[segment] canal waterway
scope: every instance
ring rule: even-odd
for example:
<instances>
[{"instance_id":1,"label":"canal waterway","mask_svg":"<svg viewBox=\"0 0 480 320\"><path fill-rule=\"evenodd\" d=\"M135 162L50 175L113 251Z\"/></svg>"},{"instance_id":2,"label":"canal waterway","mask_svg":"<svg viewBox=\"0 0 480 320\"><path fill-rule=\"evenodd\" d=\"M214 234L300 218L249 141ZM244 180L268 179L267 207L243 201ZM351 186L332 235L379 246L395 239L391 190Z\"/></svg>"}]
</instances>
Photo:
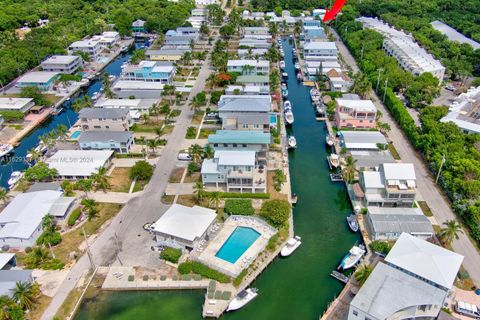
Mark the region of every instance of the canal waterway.
<instances>
[{"instance_id":1,"label":"canal waterway","mask_svg":"<svg viewBox=\"0 0 480 320\"><path fill-rule=\"evenodd\" d=\"M0 187L8 188L7 182L10 176L13 171L21 171L27 168L28 165L25 161L25 157L31 149L36 147L39 143L39 137L51 131L59 125L65 125L68 129L77 121L78 117L77 113L71 108L66 106L73 102L78 98L82 97L86 94L91 97L93 93L99 91L102 86L101 79L92 81L88 88L81 90L76 96L76 97L63 104L64 110L61 114L52 116L40 126L30 132L30 134L23 138L18 146L15 148L13 153L6 157L0 166ZM131 54L130 53L126 53L119 56L106 67L104 71L112 75L118 76L121 72L121 65L130 58Z\"/></svg>"},{"instance_id":2,"label":"canal waterway","mask_svg":"<svg viewBox=\"0 0 480 320\"><path fill-rule=\"evenodd\" d=\"M309 89L297 82L292 57L292 46L285 40L283 44L285 53L286 71L289 75L288 83L289 99L292 103L295 122L288 132L296 137L298 148L289 154L289 160L292 191L298 194L298 203L293 211L295 233L302 237L302 245L289 258L277 258L251 285L259 289L259 296L243 309L223 315L223 319L318 319L327 306L342 289L343 284L330 277L330 272L338 266L342 258L360 237L350 232L346 223L346 217L351 211L343 183L330 183L325 140L326 134L325 123L316 121L309 93ZM99 319L111 320L184 319L201 319L201 310L204 297L204 291L156 291L142 292L102 292L94 299L83 302L75 320Z\"/></svg>"}]
</instances>

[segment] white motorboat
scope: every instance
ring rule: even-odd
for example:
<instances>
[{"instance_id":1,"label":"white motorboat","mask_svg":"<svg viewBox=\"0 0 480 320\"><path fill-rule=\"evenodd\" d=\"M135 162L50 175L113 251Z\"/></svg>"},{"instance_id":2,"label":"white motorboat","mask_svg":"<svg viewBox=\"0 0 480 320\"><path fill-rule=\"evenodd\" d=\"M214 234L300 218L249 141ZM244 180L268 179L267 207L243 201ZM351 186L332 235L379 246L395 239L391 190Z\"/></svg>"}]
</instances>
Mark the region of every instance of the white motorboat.
<instances>
[{"instance_id":1,"label":"white motorboat","mask_svg":"<svg viewBox=\"0 0 480 320\"><path fill-rule=\"evenodd\" d=\"M303 77L302 73L297 73L297 81L303 81Z\"/></svg>"},{"instance_id":2,"label":"white motorboat","mask_svg":"<svg viewBox=\"0 0 480 320\"><path fill-rule=\"evenodd\" d=\"M9 190L10 189L12 189L16 183L20 180L23 175L24 174L20 171L13 171L8 181Z\"/></svg>"},{"instance_id":3,"label":"white motorboat","mask_svg":"<svg viewBox=\"0 0 480 320\"><path fill-rule=\"evenodd\" d=\"M288 98L288 90L286 89L282 89L281 91L282 97L286 98L287 96Z\"/></svg>"},{"instance_id":4,"label":"white motorboat","mask_svg":"<svg viewBox=\"0 0 480 320\"><path fill-rule=\"evenodd\" d=\"M288 147L291 148L296 148L297 144L296 139L294 136L289 136L288 141Z\"/></svg>"},{"instance_id":5,"label":"white motorboat","mask_svg":"<svg viewBox=\"0 0 480 320\"><path fill-rule=\"evenodd\" d=\"M284 110L290 109L291 111L292 107L291 102L289 100L285 100L283 104L283 105Z\"/></svg>"},{"instance_id":6,"label":"white motorboat","mask_svg":"<svg viewBox=\"0 0 480 320\"><path fill-rule=\"evenodd\" d=\"M282 78L284 79L288 79L288 73L284 72L282 74Z\"/></svg>"},{"instance_id":7,"label":"white motorboat","mask_svg":"<svg viewBox=\"0 0 480 320\"><path fill-rule=\"evenodd\" d=\"M327 145L331 146L334 145L334 140L332 136L331 135L327 135L326 137L326 141Z\"/></svg>"},{"instance_id":8,"label":"white motorboat","mask_svg":"<svg viewBox=\"0 0 480 320\"><path fill-rule=\"evenodd\" d=\"M100 98L101 94L100 92L94 92L92 95L91 99L94 101L98 100Z\"/></svg>"},{"instance_id":9,"label":"white motorboat","mask_svg":"<svg viewBox=\"0 0 480 320\"><path fill-rule=\"evenodd\" d=\"M293 35L289 35L289 39L293 39Z\"/></svg>"},{"instance_id":10,"label":"white motorboat","mask_svg":"<svg viewBox=\"0 0 480 320\"><path fill-rule=\"evenodd\" d=\"M291 109L287 109L289 110L286 110L284 114L285 116L285 120L287 125L289 125L293 124L294 120L293 111L292 113Z\"/></svg>"},{"instance_id":11,"label":"white motorboat","mask_svg":"<svg viewBox=\"0 0 480 320\"><path fill-rule=\"evenodd\" d=\"M340 157L336 154L331 154L331 155L327 157L329 163L331 167L336 168L340 165Z\"/></svg>"},{"instance_id":12,"label":"white motorboat","mask_svg":"<svg viewBox=\"0 0 480 320\"><path fill-rule=\"evenodd\" d=\"M356 217L353 213L347 217L347 222L349 226L350 229L354 232L358 232L359 228L359 225Z\"/></svg>"},{"instance_id":13,"label":"white motorboat","mask_svg":"<svg viewBox=\"0 0 480 320\"><path fill-rule=\"evenodd\" d=\"M366 252L365 247L362 245L354 245L350 250L348 254L343 258L341 263L338 268L339 269L347 270L348 269L353 267L359 262Z\"/></svg>"},{"instance_id":14,"label":"white motorboat","mask_svg":"<svg viewBox=\"0 0 480 320\"><path fill-rule=\"evenodd\" d=\"M287 84L284 82L281 83L281 88L282 90L287 89Z\"/></svg>"},{"instance_id":15,"label":"white motorboat","mask_svg":"<svg viewBox=\"0 0 480 320\"><path fill-rule=\"evenodd\" d=\"M109 77L108 78L110 82L113 82L116 78L116 76L114 75L109 75Z\"/></svg>"},{"instance_id":16,"label":"white motorboat","mask_svg":"<svg viewBox=\"0 0 480 320\"><path fill-rule=\"evenodd\" d=\"M300 70L300 65L297 61L295 64L295 68L297 71Z\"/></svg>"},{"instance_id":17,"label":"white motorboat","mask_svg":"<svg viewBox=\"0 0 480 320\"><path fill-rule=\"evenodd\" d=\"M282 59L282 61L280 61L280 68L283 69L285 68L285 63Z\"/></svg>"},{"instance_id":18,"label":"white motorboat","mask_svg":"<svg viewBox=\"0 0 480 320\"><path fill-rule=\"evenodd\" d=\"M280 253L282 255L281 256L285 257L291 255L301 244L301 239L299 236L295 236L295 237L288 240L286 244L282 249Z\"/></svg>"},{"instance_id":19,"label":"white motorboat","mask_svg":"<svg viewBox=\"0 0 480 320\"><path fill-rule=\"evenodd\" d=\"M13 146L10 144L0 144L0 158L6 155L12 151L13 150Z\"/></svg>"},{"instance_id":20,"label":"white motorboat","mask_svg":"<svg viewBox=\"0 0 480 320\"><path fill-rule=\"evenodd\" d=\"M248 289L240 291L237 295L229 304L226 311L232 311L237 310L243 307L255 298L256 298L258 294L258 290L255 288L248 288Z\"/></svg>"}]
</instances>

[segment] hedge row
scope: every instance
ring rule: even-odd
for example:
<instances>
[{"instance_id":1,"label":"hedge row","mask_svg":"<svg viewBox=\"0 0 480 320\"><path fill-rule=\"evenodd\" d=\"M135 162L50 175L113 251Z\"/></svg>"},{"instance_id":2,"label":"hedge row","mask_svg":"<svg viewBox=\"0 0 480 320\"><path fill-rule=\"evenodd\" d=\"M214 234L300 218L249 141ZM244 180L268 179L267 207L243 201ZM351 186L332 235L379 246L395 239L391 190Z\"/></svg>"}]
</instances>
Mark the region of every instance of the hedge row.
<instances>
[{"instance_id":1,"label":"hedge row","mask_svg":"<svg viewBox=\"0 0 480 320\"><path fill-rule=\"evenodd\" d=\"M223 192L220 194L221 198L240 198L259 199L268 199L270 198L270 194L268 193L243 193L227 192Z\"/></svg>"},{"instance_id":2,"label":"hedge row","mask_svg":"<svg viewBox=\"0 0 480 320\"><path fill-rule=\"evenodd\" d=\"M212 269L205 265L199 262L193 261L186 261L188 262L181 263L178 268L179 273L183 275L186 274L192 273L198 274L206 278L212 279L222 283L228 283L232 280L228 276L222 273Z\"/></svg>"},{"instance_id":3,"label":"hedge row","mask_svg":"<svg viewBox=\"0 0 480 320\"><path fill-rule=\"evenodd\" d=\"M165 248L160 254L160 258L173 263L177 263L182 254L182 252L180 249L172 248Z\"/></svg>"}]
</instances>

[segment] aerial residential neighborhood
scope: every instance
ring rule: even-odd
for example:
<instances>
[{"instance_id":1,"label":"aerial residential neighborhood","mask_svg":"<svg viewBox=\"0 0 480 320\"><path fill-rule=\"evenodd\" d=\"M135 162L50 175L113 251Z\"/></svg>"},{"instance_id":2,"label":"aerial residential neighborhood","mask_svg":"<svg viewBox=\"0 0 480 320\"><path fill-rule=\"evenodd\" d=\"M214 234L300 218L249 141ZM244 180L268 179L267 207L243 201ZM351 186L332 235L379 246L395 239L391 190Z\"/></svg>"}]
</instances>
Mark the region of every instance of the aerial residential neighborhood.
<instances>
[{"instance_id":1,"label":"aerial residential neighborhood","mask_svg":"<svg viewBox=\"0 0 480 320\"><path fill-rule=\"evenodd\" d=\"M286 0L280 3L241 0L145 1L12 2L0 0L0 308L2 319L231 319L311 319L334 320L432 319L480 319L480 184L480 24L480 3L448 8L438 0L427 4L374 1L319 3Z\"/></svg>"}]
</instances>

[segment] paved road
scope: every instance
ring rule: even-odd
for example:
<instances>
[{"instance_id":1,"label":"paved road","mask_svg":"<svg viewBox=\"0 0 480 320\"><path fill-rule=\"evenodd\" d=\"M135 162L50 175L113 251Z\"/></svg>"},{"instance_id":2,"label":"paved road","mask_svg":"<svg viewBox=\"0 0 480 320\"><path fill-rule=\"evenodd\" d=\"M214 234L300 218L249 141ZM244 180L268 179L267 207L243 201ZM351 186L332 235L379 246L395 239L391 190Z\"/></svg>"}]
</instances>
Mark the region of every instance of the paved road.
<instances>
[{"instance_id":1,"label":"paved road","mask_svg":"<svg viewBox=\"0 0 480 320\"><path fill-rule=\"evenodd\" d=\"M443 193L436 185L429 171L419 153L413 147L407 138L378 97L375 92L372 92L371 97L375 105L383 114L382 121L388 123L391 127L391 131L388 135L393 142L403 162L413 163L416 170L418 194L420 198L426 201L431 209L437 222L441 225L448 220L456 219L456 217ZM480 255L475 246L467 235L461 234L459 239L454 241L452 245L454 251L464 256L463 266L469 273L476 285L480 287ZM345 62L351 66L354 73L359 70L356 62L346 47L341 41L337 41L336 44ZM338 40L339 38L335 31L331 29Z\"/></svg>"},{"instance_id":2,"label":"paved road","mask_svg":"<svg viewBox=\"0 0 480 320\"><path fill-rule=\"evenodd\" d=\"M208 57L203 64L196 82L188 98L188 102L185 104L158 162L151 181L139 197L134 198L129 201L99 237L89 246L95 265L99 266L112 265L139 265L153 267L161 265L158 253L151 252L150 247L153 243L153 236L142 229L144 223L157 220L169 207L161 202L161 197L167 185L169 176L177 161L177 155L185 136L187 128L190 124L194 113L190 108L190 102L197 93L203 90L206 80L210 73L210 57ZM71 270L42 316L42 319L49 320L53 318L65 299L81 277L91 267L88 257L85 253ZM117 246L120 250L117 259Z\"/></svg>"}]
</instances>

